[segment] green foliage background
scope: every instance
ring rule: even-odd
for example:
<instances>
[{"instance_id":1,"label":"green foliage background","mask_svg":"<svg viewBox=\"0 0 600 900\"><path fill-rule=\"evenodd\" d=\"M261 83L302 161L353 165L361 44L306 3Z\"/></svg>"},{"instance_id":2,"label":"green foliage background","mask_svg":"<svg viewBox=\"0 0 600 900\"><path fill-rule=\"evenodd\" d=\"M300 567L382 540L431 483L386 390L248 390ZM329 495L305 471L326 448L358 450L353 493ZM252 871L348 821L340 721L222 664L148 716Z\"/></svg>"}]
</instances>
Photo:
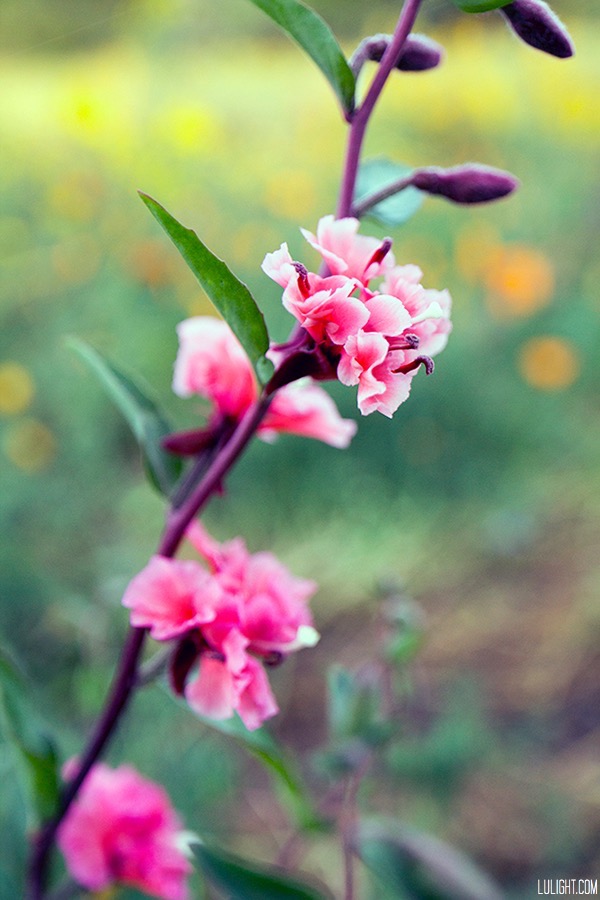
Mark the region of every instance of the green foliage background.
<instances>
[{"instance_id":1,"label":"green foliage background","mask_svg":"<svg viewBox=\"0 0 600 900\"><path fill-rule=\"evenodd\" d=\"M397 259L422 265L426 286L450 288L455 303L454 332L432 378L420 377L392 423L375 416L362 420L353 446L345 453L298 439L282 439L272 448L256 442L206 517L219 538L243 533L252 549L272 548L297 572L323 585L314 610L324 641L274 675L283 714L274 727L286 741L308 751L323 736L324 670L332 658L360 662L374 647L377 584L383 578L401 580L427 613L428 629L403 744L387 763L394 791L372 788L367 804L451 838L491 870L511 896L527 896L537 876L597 874L600 861L592 837L600 821L594 741L598 738L598 533L599 493L597 185L598 139L598 17L585 2L556 4L579 48L574 61L550 60L514 41L497 16L467 17L438 0L430 4L429 24L449 52L443 69L390 83L369 135L367 152L414 164L450 165L471 159L513 170L524 183L518 196L489 208L459 209L432 199L394 238ZM35 700L50 722L59 722L61 757L76 752L102 698L127 619L119 603L124 586L154 550L160 529L162 503L143 482L136 450L123 424L63 337L73 333L91 342L121 367L144 375L184 428L196 422L200 405L171 398L169 385L176 346L174 326L185 315L209 313L208 303L136 196L138 187L158 198L250 284L278 338L290 328L276 289L260 271L262 256L287 239L295 257L316 262L297 231L334 207L345 135L332 95L314 67L248 4L132 2L40 3L2 3L0 222L1 269L0 338L1 631L36 683ZM259 772L241 800L236 786L248 762L154 688L141 694L112 751L166 784L190 828L226 835L236 824L234 844L267 860L284 826ZM396 6L324 2L317 7L338 30L348 51L365 32L392 30ZM315 842L307 863L318 875L331 868L332 845L325 838ZM24 845L11 825L4 869L15 880ZM20 794L10 781L1 815L23 817ZM331 389L345 415L357 415L351 391ZM256 838L259 815L270 820L267 839ZM13 765L3 749L4 771Z\"/></svg>"}]
</instances>

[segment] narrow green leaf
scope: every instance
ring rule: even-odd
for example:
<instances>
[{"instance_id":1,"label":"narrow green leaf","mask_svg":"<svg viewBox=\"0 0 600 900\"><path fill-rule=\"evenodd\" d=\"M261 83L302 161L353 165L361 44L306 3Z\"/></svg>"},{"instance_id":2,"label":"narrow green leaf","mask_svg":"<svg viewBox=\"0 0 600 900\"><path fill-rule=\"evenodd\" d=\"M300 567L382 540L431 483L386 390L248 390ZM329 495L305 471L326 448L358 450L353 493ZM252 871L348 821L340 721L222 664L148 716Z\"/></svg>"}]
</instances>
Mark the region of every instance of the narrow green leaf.
<instances>
[{"instance_id":1,"label":"narrow green leaf","mask_svg":"<svg viewBox=\"0 0 600 900\"><path fill-rule=\"evenodd\" d=\"M513 0L453 0L456 6L463 11L469 13L481 13L501 8L509 4Z\"/></svg>"},{"instance_id":2,"label":"narrow green leaf","mask_svg":"<svg viewBox=\"0 0 600 900\"><path fill-rule=\"evenodd\" d=\"M200 869L208 880L212 882L227 894L228 900L328 900L331 895L302 880L291 877L281 870L276 868L257 866L252 862L203 844L199 844L192 847Z\"/></svg>"},{"instance_id":3,"label":"narrow green leaf","mask_svg":"<svg viewBox=\"0 0 600 900\"><path fill-rule=\"evenodd\" d=\"M269 338L264 318L249 290L229 269L225 263L211 252L200 240L194 231L183 226L154 199L140 192L140 197L170 238L216 308L234 332L253 364L258 377L263 384L268 381L273 371L273 364L264 356L269 347Z\"/></svg>"},{"instance_id":4,"label":"narrow green leaf","mask_svg":"<svg viewBox=\"0 0 600 900\"><path fill-rule=\"evenodd\" d=\"M450 845L431 835L410 829L395 821L367 821L361 823L355 839L356 851L365 864L385 887L412 900L501 900L502 894L491 878L462 853Z\"/></svg>"},{"instance_id":5,"label":"narrow green leaf","mask_svg":"<svg viewBox=\"0 0 600 900\"><path fill-rule=\"evenodd\" d=\"M277 783L283 790L285 800L290 803L294 816L300 827L309 829L321 827L321 822L314 811L301 782L284 750L264 728L248 731L238 717L225 720L214 720L202 716L198 716L203 723L216 730L239 741L248 751L262 762L274 775Z\"/></svg>"},{"instance_id":6,"label":"narrow green leaf","mask_svg":"<svg viewBox=\"0 0 600 900\"><path fill-rule=\"evenodd\" d=\"M68 345L77 352L98 378L108 394L124 416L141 449L145 467L150 481L161 493L168 495L175 485L181 473L182 467L181 460L162 449L160 440L173 430L159 410L156 404L138 384L109 362L97 351L87 343L77 338L68 338Z\"/></svg>"},{"instance_id":7,"label":"narrow green leaf","mask_svg":"<svg viewBox=\"0 0 600 900\"><path fill-rule=\"evenodd\" d=\"M335 37L327 23L313 10L298 0L250 0L274 20L282 29L305 50L321 70L332 86L342 105L343 110L348 114L354 110L355 78Z\"/></svg>"},{"instance_id":8,"label":"narrow green leaf","mask_svg":"<svg viewBox=\"0 0 600 900\"><path fill-rule=\"evenodd\" d=\"M41 821L51 816L55 810L58 797L60 781L58 771L57 753L54 745L40 724L27 693L27 683L6 651L0 647L0 720L1 730L16 752L17 758L26 776L27 790L30 810L36 820Z\"/></svg>"},{"instance_id":9,"label":"narrow green leaf","mask_svg":"<svg viewBox=\"0 0 600 900\"><path fill-rule=\"evenodd\" d=\"M383 188L410 175L412 171L411 167L391 161L385 158L380 158L367 161L360 166L357 179L355 203L360 203ZM398 193L380 202L367 211L366 215L386 226L393 227L403 224L417 212L423 203L423 193L412 186L403 189Z\"/></svg>"}]
</instances>

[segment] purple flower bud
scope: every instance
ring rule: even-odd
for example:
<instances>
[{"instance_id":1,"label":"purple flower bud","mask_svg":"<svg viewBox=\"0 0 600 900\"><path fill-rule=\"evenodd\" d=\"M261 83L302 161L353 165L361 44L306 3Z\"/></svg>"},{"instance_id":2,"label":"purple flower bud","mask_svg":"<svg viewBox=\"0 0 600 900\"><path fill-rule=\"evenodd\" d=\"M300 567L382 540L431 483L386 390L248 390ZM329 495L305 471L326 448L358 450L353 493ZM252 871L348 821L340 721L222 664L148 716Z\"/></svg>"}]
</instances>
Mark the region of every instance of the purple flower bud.
<instances>
[{"instance_id":1,"label":"purple flower bud","mask_svg":"<svg viewBox=\"0 0 600 900\"><path fill-rule=\"evenodd\" d=\"M429 37L419 34L411 34L407 38L396 66L400 71L423 71L434 68L439 65L442 60L444 52L442 46ZM393 36L386 34L376 34L363 40L358 46L350 60L350 66L356 76L360 70L365 61L380 62Z\"/></svg>"},{"instance_id":2,"label":"purple flower bud","mask_svg":"<svg viewBox=\"0 0 600 900\"><path fill-rule=\"evenodd\" d=\"M427 193L440 195L457 203L467 204L493 201L509 194L518 187L519 181L508 172L478 164L467 164L447 169L436 167L430 167L416 170L411 177L411 183L417 188Z\"/></svg>"},{"instance_id":3,"label":"purple flower bud","mask_svg":"<svg viewBox=\"0 0 600 900\"><path fill-rule=\"evenodd\" d=\"M516 0L500 9L514 31L524 42L537 49L560 58L568 58L574 54L574 45L567 30L558 17L543 0Z\"/></svg>"},{"instance_id":4,"label":"purple flower bud","mask_svg":"<svg viewBox=\"0 0 600 900\"><path fill-rule=\"evenodd\" d=\"M399 70L406 71L425 71L436 67L441 63L444 53L443 47L435 41L425 35L417 34L412 34L408 36L399 60L396 66Z\"/></svg>"}]
</instances>

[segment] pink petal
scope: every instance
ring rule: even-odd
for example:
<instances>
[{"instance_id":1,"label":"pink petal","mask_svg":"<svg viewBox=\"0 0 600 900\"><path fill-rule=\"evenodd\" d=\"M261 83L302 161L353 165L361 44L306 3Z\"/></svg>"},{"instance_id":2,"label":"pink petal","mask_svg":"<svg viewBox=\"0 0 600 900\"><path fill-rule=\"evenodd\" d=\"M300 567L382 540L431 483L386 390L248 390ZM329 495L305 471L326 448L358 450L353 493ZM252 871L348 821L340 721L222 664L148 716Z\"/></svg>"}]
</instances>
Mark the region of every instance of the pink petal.
<instances>
[{"instance_id":1,"label":"pink petal","mask_svg":"<svg viewBox=\"0 0 600 900\"><path fill-rule=\"evenodd\" d=\"M224 321L211 317L195 317L183 321L178 326L179 347L174 370L173 391L183 397L198 395L210 400L223 415L239 419L257 398L258 390L251 364L239 342L229 327Z\"/></svg>"},{"instance_id":2,"label":"pink petal","mask_svg":"<svg viewBox=\"0 0 600 900\"><path fill-rule=\"evenodd\" d=\"M249 731L255 730L261 726L265 720L277 714L279 709L272 693L266 673L260 664L250 657L245 674L247 681L243 689L240 693L236 708L244 724Z\"/></svg>"},{"instance_id":3,"label":"pink petal","mask_svg":"<svg viewBox=\"0 0 600 900\"><path fill-rule=\"evenodd\" d=\"M283 243L279 250L266 254L261 267L266 274L283 288L287 288L289 282L297 279L297 272L293 265L293 261L290 255L287 243Z\"/></svg>"},{"instance_id":4,"label":"pink petal","mask_svg":"<svg viewBox=\"0 0 600 900\"><path fill-rule=\"evenodd\" d=\"M411 326L412 319L410 314L401 301L396 297L385 295L376 295L365 304L369 312L369 319L365 330L371 332L378 332L385 335L394 336L400 335L404 331Z\"/></svg>"},{"instance_id":5,"label":"pink petal","mask_svg":"<svg viewBox=\"0 0 600 900\"><path fill-rule=\"evenodd\" d=\"M218 586L198 563L191 561L179 561L153 555L145 568L132 579L125 591L122 601L123 605L131 610L131 622L134 627L150 628L151 636L157 640L170 640L202 624L212 621L215 616L215 608L220 592Z\"/></svg>"},{"instance_id":6,"label":"pink petal","mask_svg":"<svg viewBox=\"0 0 600 900\"><path fill-rule=\"evenodd\" d=\"M341 417L333 400L322 388L311 384L296 382L281 389L277 392L267 414L258 431L259 436L266 440L271 440L279 433L290 433L316 439L338 448L344 448L348 446L357 429L356 422Z\"/></svg>"},{"instance_id":7,"label":"pink petal","mask_svg":"<svg viewBox=\"0 0 600 900\"><path fill-rule=\"evenodd\" d=\"M192 709L201 715L218 720L230 718L233 714L237 695L234 683L234 676L225 663L215 658L211 658L208 654L203 654L200 664L199 673L195 680L188 682L185 692L186 699Z\"/></svg>"}]
</instances>

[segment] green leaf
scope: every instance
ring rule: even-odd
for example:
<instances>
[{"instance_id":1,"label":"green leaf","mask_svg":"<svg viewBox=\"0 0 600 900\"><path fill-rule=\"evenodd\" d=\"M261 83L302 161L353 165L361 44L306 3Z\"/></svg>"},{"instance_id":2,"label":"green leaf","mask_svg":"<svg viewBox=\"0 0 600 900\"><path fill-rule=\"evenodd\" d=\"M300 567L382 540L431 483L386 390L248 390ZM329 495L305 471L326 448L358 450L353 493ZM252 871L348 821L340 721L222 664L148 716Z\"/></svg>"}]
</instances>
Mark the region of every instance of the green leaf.
<instances>
[{"instance_id":1,"label":"green leaf","mask_svg":"<svg viewBox=\"0 0 600 900\"><path fill-rule=\"evenodd\" d=\"M152 484L163 494L168 495L174 487L181 473L182 467L181 460L161 448L161 439L173 430L158 409L156 404L139 385L110 363L97 351L87 343L77 338L68 338L68 345L77 352L99 379L108 394L124 416L141 450L147 474Z\"/></svg>"},{"instance_id":2,"label":"green leaf","mask_svg":"<svg viewBox=\"0 0 600 900\"><path fill-rule=\"evenodd\" d=\"M326 900L332 896L328 894L308 883L289 876L283 871L276 868L257 866L252 862L200 843L192 847L200 868L207 879L226 892L228 900Z\"/></svg>"},{"instance_id":3,"label":"green leaf","mask_svg":"<svg viewBox=\"0 0 600 900\"><path fill-rule=\"evenodd\" d=\"M0 722L2 731L17 753L17 757L26 776L30 810L38 821L49 818L55 811L58 798L60 781L58 771L57 753L53 743L40 725L27 693L27 683L6 651L0 647Z\"/></svg>"},{"instance_id":4,"label":"green leaf","mask_svg":"<svg viewBox=\"0 0 600 900\"><path fill-rule=\"evenodd\" d=\"M359 203L386 186L410 175L412 171L411 167L382 158L367 161L360 166L357 179L355 203ZM382 201L367 211L366 215L386 226L394 227L403 224L419 210L423 201L423 193L412 186L403 189L398 193Z\"/></svg>"},{"instance_id":5,"label":"green leaf","mask_svg":"<svg viewBox=\"0 0 600 900\"><path fill-rule=\"evenodd\" d=\"M330 83L339 99L346 114L350 114L354 110L355 78L331 29L317 13L298 0L250 0L274 20L283 30L305 50L321 70Z\"/></svg>"},{"instance_id":6,"label":"green leaf","mask_svg":"<svg viewBox=\"0 0 600 900\"><path fill-rule=\"evenodd\" d=\"M514 0L453 0L456 6L463 11L469 13L480 13L498 9L507 5Z\"/></svg>"},{"instance_id":7,"label":"green leaf","mask_svg":"<svg viewBox=\"0 0 600 900\"><path fill-rule=\"evenodd\" d=\"M365 864L387 888L400 895L415 900L501 900L502 894L493 881L469 859L454 847L431 835L410 829L395 821L363 821L359 826L355 841L356 851Z\"/></svg>"},{"instance_id":8,"label":"green leaf","mask_svg":"<svg viewBox=\"0 0 600 900\"><path fill-rule=\"evenodd\" d=\"M200 240L194 231L183 226L156 201L140 191L140 197L170 238L216 308L228 324L242 345L253 364L259 380L264 384L268 381L273 371L273 364L264 356L269 347L269 338L264 318L249 290L229 269L225 263L211 252Z\"/></svg>"},{"instance_id":9,"label":"green leaf","mask_svg":"<svg viewBox=\"0 0 600 900\"><path fill-rule=\"evenodd\" d=\"M321 827L322 823L314 811L299 777L296 773L284 750L264 728L248 731L238 716L225 720L214 720L201 716L197 716L204 724L238 741L267 767L275 777L277 783L284 793L284 799L290 803L295 818L301 828L312 829Z\"/></svg>"}]
</instances>

